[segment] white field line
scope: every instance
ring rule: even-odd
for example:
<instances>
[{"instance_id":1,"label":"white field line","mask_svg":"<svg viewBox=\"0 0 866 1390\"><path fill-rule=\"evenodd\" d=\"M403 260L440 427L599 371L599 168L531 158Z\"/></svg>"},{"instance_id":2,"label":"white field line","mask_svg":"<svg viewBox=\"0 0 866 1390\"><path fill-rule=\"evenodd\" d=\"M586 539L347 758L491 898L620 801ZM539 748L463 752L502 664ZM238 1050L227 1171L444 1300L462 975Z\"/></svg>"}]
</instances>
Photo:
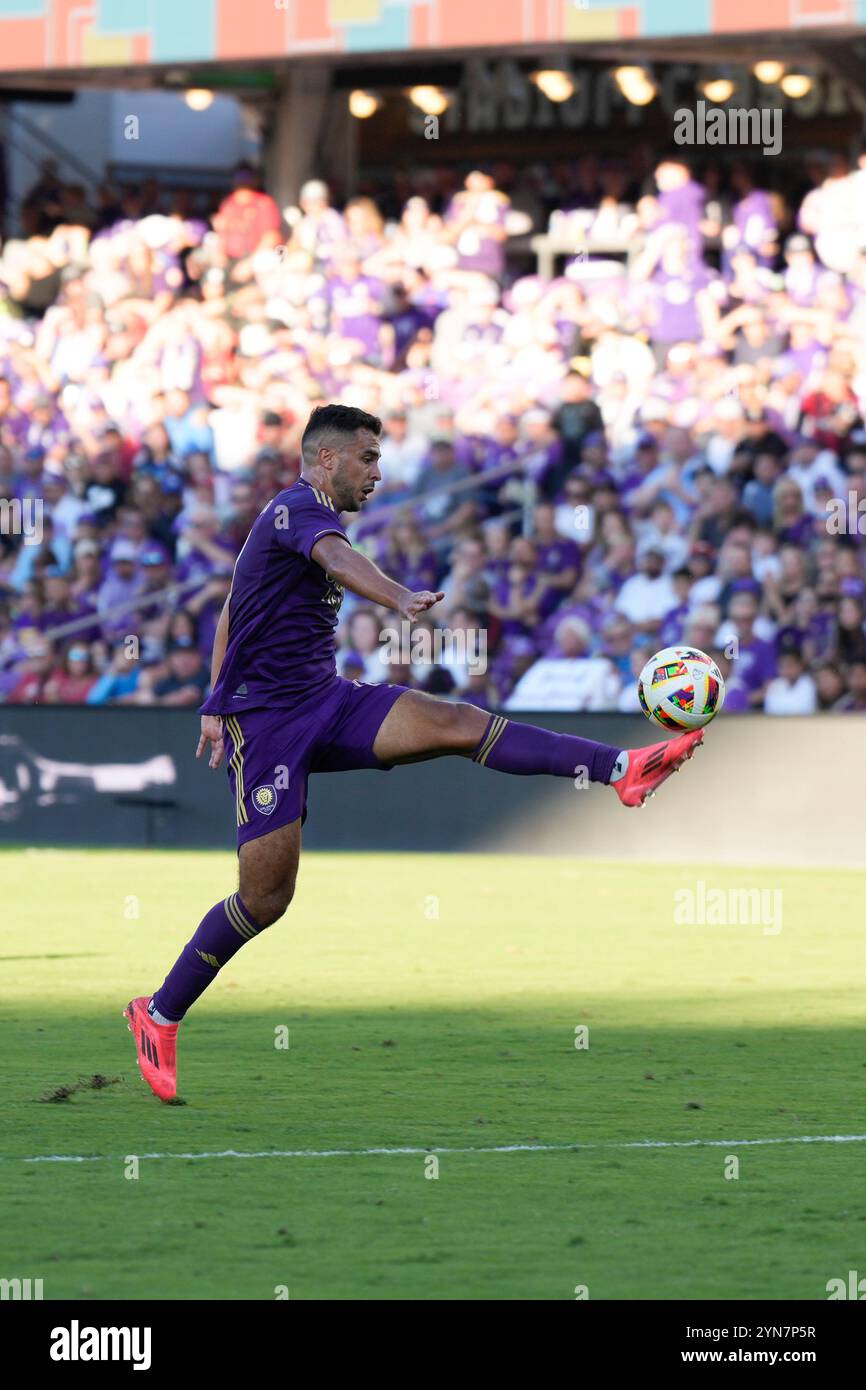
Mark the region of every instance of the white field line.
<instances>
[{"instance_id":1,"label":"white field line","mask_svg":"<svg viewBox=\"0 0 866 1390\"><path fill-rule=\"evenodd\" d=\"M536 1144L518 1144L481 1147L379 1147L363 1149L239 1151L231 1150L197 1152L154 1152L135 1155L139 1159L166 1159L197 1160L226 1158L252 1160L272 1158L352 1158L374 1156L424 1156L434 1154L450 1154L454 1155L563 1152L588 1150L696 1148L714 1147L729 1148L791 1144L833 1143L840 1144L866 1142L866 1134L850 1135L819 1135L730 1140L711 1140L695 1139L684 1141L647 1140L633 1141L606 1141L598 1143ZM122 1162L129 1156L91 1155L37 1155L16 1160L29 1163L76 1163L105 1161ZM0 1157L0 1161L10 1161L9 1155Z\"/></svg>"}]
</instances>

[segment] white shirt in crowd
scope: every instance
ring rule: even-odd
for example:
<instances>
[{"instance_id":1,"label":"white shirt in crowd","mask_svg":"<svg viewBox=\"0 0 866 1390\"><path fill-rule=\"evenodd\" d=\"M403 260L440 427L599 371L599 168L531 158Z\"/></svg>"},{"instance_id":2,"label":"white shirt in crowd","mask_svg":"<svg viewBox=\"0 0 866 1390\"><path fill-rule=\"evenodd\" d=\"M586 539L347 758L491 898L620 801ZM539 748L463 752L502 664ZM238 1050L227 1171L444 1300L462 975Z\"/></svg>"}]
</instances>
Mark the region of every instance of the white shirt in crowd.
<instances>
[{"instance_id":1,"label":"white shirt in crowd","mask_svg":"<svg viewBox=\"0 0 866 1390\"><path fill-rule=\"evenodd\" d=\"M650 548L661 551L665 558L665 571L670 574L685 564L689 556L689 542L685 536L675 531L662 532L651 523L642 528L638 548L638 557Z\"/></svg>"},{"instance_id":2,"label":"white shirt in crowd","mask_svg":"<svg viewBox=\"0 0 866 1390\"><path fill-rule=\"evenodd\" d=\"M401 442L384 434L380 441L381 461L380 465L383 481L389 488L399 486L409 488L416 482L429 447L428 441L419 433L408 433Z\"/></svg>"},{"instance_id":3,"label":"white shirt in crowd","mask_svg":"<svg viewBox=\"0 0 866 1390\"><path fill-rule=\"evenodd\" d=\"M523 675L505 704L506 709L517 711L538 710L562 711L599 710L609 709L615 705L620 686L619 677L611 664L605 657L567 659L545 658L538 661Z\"/></svg>"},{"instance_id":4,"label":"white shirt in crowd","mask_svg":"<svg viewBox=\"0 0 866 1390\"><path fill-rule=\"evenodd\" d=\"M805 509L813 515L817 510L815 492L818 482L827 481L835 496L846 497L849 483L848 475L839 466L835 453L830 450L822 450L809 465L791 464L786 471L786 477L790 477L799 486L803 496Z\"/></svg>"},{"instance_id":5,"label":"white shirt in crowd","mask_svg":"<svg viewBox=\"0 0 866 1390\"><path fill-rule=\"evenodd\" d=\"M688 599L690 610L709 604L715 603L718 598L722 588L722 580L716 575L711 574L695 581L690 590Z\"/></svg>"},{"instance_id":6,"label":"white shirt in crowd","mask_svg":"<svg viewBox=\"0 0 866 1390\"><path fill-rule=\"evenodd\" d=\"M776 715L809 715L815 713L817 706L815 682L809 674L804 672L793 684L781 677L777 677L770 681L765 694L764 709L767 714Z\"/></svg>"},{"instance_id":7,"label":"white shirt in crowd","mask_svg":"<svg viewBox=\"0 0 866 1390\"><path fill-rule=\"evenodd\" d=\"M638 681L634 679L623 684L616 705L617 711L625 713L642 713L638 691Z\"/></svg>"},{"instance_id":8,"label":"white shirt in crowd","mask_svg":"<svg viewBox=\"0 0 866 1390\"><path fill-rule=\"evenodd\" d=\"M230 473L247 467L250 459L256 453L256 438L258 423L257 413L247 408L220 407L211 412L209 419L214 441L214 450L217 468Z\"/></svg>"},{"instance_id":9,"label":"white shirt in crowd","mask_svg":"<svg viewBox=\"0 0 866 1390\"><path fill-rule=\"evenodd\" d=\"M614 607L636 625L659 621L677 604L677 596L671 577L665 573L655 579L644 574L636 574L628 579L622 586Z\"/></svg>"}]
</instances>

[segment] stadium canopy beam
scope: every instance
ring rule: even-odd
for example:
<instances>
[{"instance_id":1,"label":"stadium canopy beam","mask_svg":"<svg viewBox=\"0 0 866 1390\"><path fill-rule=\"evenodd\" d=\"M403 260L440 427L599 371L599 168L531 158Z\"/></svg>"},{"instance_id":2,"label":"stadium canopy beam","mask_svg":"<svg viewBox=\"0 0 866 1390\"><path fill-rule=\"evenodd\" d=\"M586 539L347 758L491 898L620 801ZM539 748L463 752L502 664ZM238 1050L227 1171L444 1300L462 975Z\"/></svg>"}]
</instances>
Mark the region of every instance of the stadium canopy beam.
<instances>
[{"instance_id":1,"label":"stadium canopy beam","mask_svg":"<svg viewBox=\"0 0 866 1390\"><path fill-rule=\"evenodd\" d=\"M327 177L346 172L336 166L339 158L348 160L354 147L353 124L344 110L345 102L333 103L332 68L322 65L302 65L288 72L274 103L265 141L265 173L268 190L281 207L297 201L301 185L310 177Z\"/></svg>"}]
</instances>

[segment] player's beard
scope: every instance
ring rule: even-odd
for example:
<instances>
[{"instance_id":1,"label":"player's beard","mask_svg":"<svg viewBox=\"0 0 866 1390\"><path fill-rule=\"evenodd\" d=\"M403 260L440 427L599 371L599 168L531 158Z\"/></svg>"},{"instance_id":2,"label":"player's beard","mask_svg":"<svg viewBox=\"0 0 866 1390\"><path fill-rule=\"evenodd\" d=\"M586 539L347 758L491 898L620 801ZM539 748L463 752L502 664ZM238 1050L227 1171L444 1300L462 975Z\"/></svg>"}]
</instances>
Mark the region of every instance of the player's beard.
<instances>
[{"instance_id":1,"label":"player's beard","mask_svg":"<svg viewBox=\"0 0 866 1390\"><path fill-rule=\"evenodd\" d=\"M349 481L345 467L341 465L334 472L332 484L335 504L339 511L358 512L366 499L359 493L364 484L360 482L356 487Z\"/></svg>"}]
</instances>

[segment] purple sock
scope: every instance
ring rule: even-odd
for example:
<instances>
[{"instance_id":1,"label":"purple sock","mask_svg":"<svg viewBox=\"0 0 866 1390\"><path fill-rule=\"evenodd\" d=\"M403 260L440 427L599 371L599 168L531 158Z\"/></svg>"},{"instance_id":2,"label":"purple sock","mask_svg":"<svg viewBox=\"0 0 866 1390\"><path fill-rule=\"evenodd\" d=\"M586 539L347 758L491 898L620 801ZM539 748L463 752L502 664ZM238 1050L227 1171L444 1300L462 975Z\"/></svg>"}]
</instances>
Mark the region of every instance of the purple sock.
<instances>
[{"instance_id":1,"label":"purple sock","mask_svg":"<svg viewBox=\"0 0 866 1390\"><path fill-rule=\"evenodd\" d=\"M154 995L149 1007L171 1021L180 1021L187 1011L216 977L220 969L247 942L262 930L253 920L236 892L210 909L175 963L160 988Z\"/></svg>"},{"instance_id":2,"label":"purple sock","mask_svg":"<svg viewBox=\"0 0 866 1390\"><path fill-rule=\"evenodd\" d=\"M572 779L581 774L593 782L608 783L621 749L575 736L548 731L532 725L512 722L502 715L493 715L473 756L474 761L498 771L519 775L548 774Z\"/></svg>"}]
</instances>

